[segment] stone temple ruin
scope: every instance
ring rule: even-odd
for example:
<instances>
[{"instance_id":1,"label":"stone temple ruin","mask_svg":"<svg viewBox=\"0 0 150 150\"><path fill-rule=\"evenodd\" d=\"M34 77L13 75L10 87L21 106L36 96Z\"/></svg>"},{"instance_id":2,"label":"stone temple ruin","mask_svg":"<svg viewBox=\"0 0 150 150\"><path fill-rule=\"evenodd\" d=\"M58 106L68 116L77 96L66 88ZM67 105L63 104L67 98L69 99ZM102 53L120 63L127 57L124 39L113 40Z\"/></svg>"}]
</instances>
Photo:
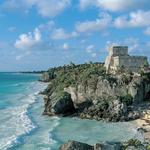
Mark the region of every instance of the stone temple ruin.
<instances>
[{"instance_id":1,"label":"stone temple ruin","mask_svg":"<svg viewBox=\"0 0 150 150\"><path fill-rule=\"evenodd\" d=\"M123 69L127 70L128 71L137 72L141 70L142 68L150 66L148 65L148 61L147 57L143 56L130 56L128 53L128 47L126 46L114 46L109 48L109 54L106 59L105 62L105 66L108 73L115 73L120 70Z\"/></svg>"}]
</instances>

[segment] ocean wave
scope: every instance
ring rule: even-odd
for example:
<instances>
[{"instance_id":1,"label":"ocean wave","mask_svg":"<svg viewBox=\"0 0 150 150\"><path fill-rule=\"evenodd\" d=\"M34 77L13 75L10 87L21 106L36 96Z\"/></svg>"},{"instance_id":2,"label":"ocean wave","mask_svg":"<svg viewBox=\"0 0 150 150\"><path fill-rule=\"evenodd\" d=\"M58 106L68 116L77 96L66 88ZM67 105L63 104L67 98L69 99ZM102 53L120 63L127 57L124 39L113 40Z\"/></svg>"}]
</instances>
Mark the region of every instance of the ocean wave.
<instances>
[{"instance_id":1,"label":"ocean wave","mask_svg":"<svg viewBox=\"0 0 150 150\"><path fill-rule=\"evenodd\" d=\"M32 82L28 88L28 90L31 92L24 95L27 95L23 97L20 99L15 99L18 101L20 100L20 105L15 107L5 108L7 109L0 110L0 121L2 121L4 122L0 124L0 149L2 150L6 150L11 147L16 145L20 142L19 139L24 135L28 134L37 127L32 121L29 115L29 109L36 101L37 96L39 92L40 91L45 87L41 85L43 84L39 84L36 82ZM33 94L29 94L32 92L33 92Z\"/></svg>"},{"instance_id":2,"label":"ocean wave","mask_svg":"<svg viewBox=\"0 0 150 150\"><path fill-rule=\"evenodd\" d=\"M53 117L51 121L52 123L53 121L53 123L49 131L49 141L51 144L51 146L55 144L57 144L57 142L58 141L54 140L53 136L53 132L55 128L59 126L60 122L60 118L58 117Z\"/></svg>"},{"instance_id":3,"label":"ocean wave","mask_svg":"<svg viewBox=\"0 0 150 150\"><path fill-rule=\"evenodd\" d=\"M35 137L34 135L34 138L38 138L36 139L38 140L33 140L33 137L31 139L33 143L31 144L33 144L31 149L46 150L53 150L56 148L53 148L58 146L58 141L56 140L54 135L55 135L54 133L56 128L59 126L61 121L60 122L60 118L56 117L50 117L46 122L43 120L45 122L42 122L42 125L45 124L39 131L40 131L39 133L35 132L37 133ZM26 144L30 144L27 142L26 140ZM34 142L36 141L36 143ZM24 150L24 147L23 148Z\"/></svg>"},{"instance_id":4,"label":"ocean wave","mask_svg":"<svg viewBox=\"0 0 150 150\"><path fill-rule=\"evenodd\" d=\"M12 86L12 88L21 86L26 83L17 83L11 84L7 83L9 84L1 85L1 88L11 88Z\"/></svg>"},{"instance_id":5,"label":"ocean wave","mask_svg":"<svg viewBox=\"0 0 150 150\"><path fill-rule=\"evenodd\" d=\"M27 114L27 105L24 106L20 107L18 107L14 108L5 110L6 111L0 114L12 116L11 117L11 118L7 120L1 125L0 126L0 138L1 136L0 145L0 149L6 150L6 149L15 144L19 141L17 140L20 135L28 133L33 129L35 128L35 127L29 118Z\"/></svg>"},{"instance_id":6,"label":"ocean wave","mask_svg":"<svg viewBox=\"0 0 150 150\"><path fill-rule=\"evenodd\" d=\"M2 149L4 150L15 144L17 144L19 136L24 135L22 134L27 134L33 130L36 126L33 124L28 115L28 108L31 106L29 105L35 102L35 95L29 95L28 99L27 97L29 103L22 106L10 108L3 110L0 114L5 116L7 119L8 120L3 120L3 124L0 125L0 149Z\"/></svg>"}]
</instances>

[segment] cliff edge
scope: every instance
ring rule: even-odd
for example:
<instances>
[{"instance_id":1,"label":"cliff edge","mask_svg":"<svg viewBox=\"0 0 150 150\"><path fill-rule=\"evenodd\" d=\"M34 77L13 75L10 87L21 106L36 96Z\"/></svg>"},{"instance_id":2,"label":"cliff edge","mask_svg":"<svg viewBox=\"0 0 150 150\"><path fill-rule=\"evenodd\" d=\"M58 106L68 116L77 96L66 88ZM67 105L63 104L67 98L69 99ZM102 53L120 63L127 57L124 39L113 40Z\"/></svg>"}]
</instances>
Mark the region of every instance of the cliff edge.
<instances>
[{"instance_id":1,"label":"cliff edge","mask_svg":"<svg viewBox=\"0 0 150 150\"><path fill-rule=\"evenodd\" d=\"M102 119L109 121L126 121L139 118L145 110L149 107L150 95L150 72L145 73L141 71L142 72L134 74L131 72L124 72L121 70L116 74L107 74L103 63L92 63L76 65L72 63L70 65L59 67L52 68L43 74L41 81L49 83L48 87L43 91L45 104L45 109L43 114L48 115L59 115L64 116L73 115L82 118L101 120Z\"/></svg>"}]
</instances>

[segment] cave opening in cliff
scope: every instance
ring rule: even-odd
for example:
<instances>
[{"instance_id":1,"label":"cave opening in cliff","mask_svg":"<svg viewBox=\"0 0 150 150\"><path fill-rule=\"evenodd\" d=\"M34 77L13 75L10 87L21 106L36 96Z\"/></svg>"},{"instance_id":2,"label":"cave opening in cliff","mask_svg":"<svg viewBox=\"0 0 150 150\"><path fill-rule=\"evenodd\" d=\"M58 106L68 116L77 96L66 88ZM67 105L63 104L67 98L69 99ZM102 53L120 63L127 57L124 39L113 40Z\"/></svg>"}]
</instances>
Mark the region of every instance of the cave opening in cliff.
<instances>
[{"instance_id":1,"label":"cave opening in cliff","mask_svg":"<svg viewBox=\"0 0 150 150\"><path fill-rule=\"evenodd\" d=\"M146 101L150 101L150 91L146 94L145 99Z\"/></svg>"}]
</instances>

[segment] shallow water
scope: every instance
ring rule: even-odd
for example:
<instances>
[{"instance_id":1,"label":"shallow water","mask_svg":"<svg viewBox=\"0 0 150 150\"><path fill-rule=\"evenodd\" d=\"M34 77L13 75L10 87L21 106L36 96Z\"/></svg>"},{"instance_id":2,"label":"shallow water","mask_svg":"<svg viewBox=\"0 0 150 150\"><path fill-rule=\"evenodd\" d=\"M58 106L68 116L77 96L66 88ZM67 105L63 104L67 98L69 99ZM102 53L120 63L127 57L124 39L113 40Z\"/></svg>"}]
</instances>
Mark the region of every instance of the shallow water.
<instances>
[{"instance_id":1,"label":"shallow water","mask_svg":"<svg viewBox=\"0 0 150 150\"><path fill-rule=\"evenodd\" d=\"M132 123L107 123L87 120L83 120L76 118L66 118L50 117L41 115L43 111L44 106L43 100L41 95L38 95L38 92L44 89L47 86L37 81L38 76L34 75L10 73L0 73L0 150L4 150L8 149L13 150L28 150L26 149L35 150L55 150L64 142L70 140L76 140L88 143L93 144L100 141L123 141L134 137L135 136L140 136L136 131Z\"/></svg>"}]
</instances>

